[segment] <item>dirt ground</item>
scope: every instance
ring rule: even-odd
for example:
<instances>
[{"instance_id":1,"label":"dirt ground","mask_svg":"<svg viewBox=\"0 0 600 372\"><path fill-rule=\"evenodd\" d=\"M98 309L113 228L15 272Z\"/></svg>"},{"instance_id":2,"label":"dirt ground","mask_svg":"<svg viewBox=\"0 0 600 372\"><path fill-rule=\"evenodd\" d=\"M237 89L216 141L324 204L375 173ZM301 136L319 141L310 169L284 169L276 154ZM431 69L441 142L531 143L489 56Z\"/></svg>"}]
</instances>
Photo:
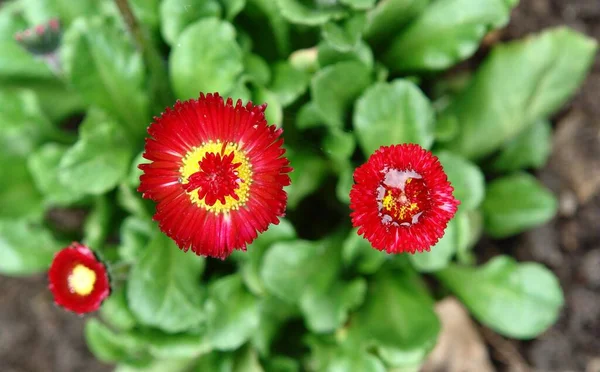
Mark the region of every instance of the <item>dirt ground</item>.
<instances>
[{"instance_id":1,"label":"dirt ground","mask_svg":"<svg viewBox=\"0 0 600 372\"><path fill-rule=\"evenodd\" d=\"M532 260L544 263L556 272L565 291L566 305L558 323L536 340L527 342L511 341L489 334L485 337L495 364L500 370L554 372L600 372L600 230L598 226L600 219L600 59L596 59L592 72L578 95L555 119L556 128L553 154L547 166L538 173L539 178L560 197L560 212L558 217L547 225L529 232L517 238L499 242L485 242L477 248L485 256L501 252L513 254L520 260ZM45 275L29 278L14 278L0 277L0 372L94 372L109 371L111 367L95 360L85 346L82 330L84 319L56 308L46 287ZM600 0L521 0L508 27L501 34L502 39L518 38L547 27L566 24L600 40Z\"/></svg>"}]
</instances>

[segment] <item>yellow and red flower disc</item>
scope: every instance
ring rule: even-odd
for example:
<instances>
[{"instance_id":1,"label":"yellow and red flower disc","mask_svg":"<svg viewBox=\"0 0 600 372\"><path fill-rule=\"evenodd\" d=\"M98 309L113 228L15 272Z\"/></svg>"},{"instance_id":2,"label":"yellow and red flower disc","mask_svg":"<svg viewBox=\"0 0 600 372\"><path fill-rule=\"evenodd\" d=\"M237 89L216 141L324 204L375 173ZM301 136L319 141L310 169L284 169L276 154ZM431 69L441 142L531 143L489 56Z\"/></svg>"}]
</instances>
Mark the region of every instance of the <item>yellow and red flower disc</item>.
<instances>
[{"instance_id":1,"label":"yellow and red flower disc","mask_svg":"<svg viewBox=\"0 0 600 372\"><path fill-rule=\"evenodd\" d=\"M355 170L354 175L355 182L350 193L350 205L353 226L358 228L358 234L363 235L374 248L392 253L428 251L443 235L448 223L456 213L459 202L452 194L453 190L438 159L428 151L415 144L405 144L381 147L369 157L367 162Z\"/></svg>"},{"instance_id":2,"label":"yellow and red flower disc","mask_svg":"<svg viewBox=\"0 0 600 372\"><path fill-rule=\"evenodd\" d=\"M282 188L290 184L289 171L289 162L284 156L282 130L266 122L264 112L266 105L255 106L250 101L244 107L239 99L234 106L231 97L225 101L217 93L205 95L201 93L199 99L176 103L173 109L167 108L161 117L155 119L148 129L151 138L146 139L144 157L151 162L139 166L144 173L141 177L139 190L143 196L156 202L156 213L154 217L162 231L174 240L183 251L190 249L198 255L226 258L235 249L244 249L257 237L257 233L265 231L271 223L278 224L285 211L287 195Z\"/></svg>"},{"instance_id":3,"label":"yellow and red flower disc","mask_svg":"<svg viewBox=\"0 0 600 372\"><path fill-rule=\"evenodd\" d=\"M78 243L74 243L60 251L55 255L48 273L49 281L49 288L53 295L55 303L70 311L80 314L96 311L102 303L110 294L110 280L105 266L87 246Z\"/></svg>"}]
</instances>

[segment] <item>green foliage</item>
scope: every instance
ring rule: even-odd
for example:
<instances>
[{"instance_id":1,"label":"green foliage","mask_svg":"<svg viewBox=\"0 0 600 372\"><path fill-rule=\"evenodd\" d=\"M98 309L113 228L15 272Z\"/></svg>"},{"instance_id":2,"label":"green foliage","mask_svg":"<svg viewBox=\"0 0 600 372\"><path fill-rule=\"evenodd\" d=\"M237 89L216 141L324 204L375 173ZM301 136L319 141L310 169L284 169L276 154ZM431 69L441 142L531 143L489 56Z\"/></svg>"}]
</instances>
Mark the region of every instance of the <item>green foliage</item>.
<instances>
[{"instance_id":1,"label":"green foliage","mask_svg":"<svg viewBox=\"0 0 600 372\"><path fill-rule=\"evenodd\" d=\"M524 173L518 173L494 180L488 186L485 200L482 207L484 214L486 232L495 237L499 238L511 236L549 221L555 215L558 205L556 198L532 176Z\"/></svg>"},{"instance_id":2,"label":"green foliage","mask_svg":"<svg viewBox=\"0 0 600 372\"><path fill-rule=\"evenodd\" d=\"M160 233L156 233L132 268L128 282L127 291L127 299L132 312L138 321L142 324L159 328L169 332L180 332L200 325L206 316L203 309L203 302L206 296L205 289L197 285L201 274L204 268L204 260L198 257L190 256L179 250L172 240Z\"/></svg>"},{"instance_id":3,"label":"green foliage","mask_svg":"<svg viewBox=\"0 0 600 372\"><path fill-rule=\"evenodd\" d=\"M547 117L560 108L582 82L595 55L596 43L592 40L571 30L561 28L547 31L524 42L518 41L496 47L474 76L473 80L465 90L456 96L450 105L442 113L442 120L455 120L459 125L459 132L445 147L470 159L480 159L496 150L540 119Z\"/></svg>"},{"instance_id":4,"label":"green foliage","mask_svg":"<svg viewBox=\"0 0 600 372\"><path fill-rule=\"evenodd\" d=\"M500 333L509 337L524 339L530 339L536 337L556 321L564 301L562 292L557 279L548 269L536 263L517 263L514 259L504 256L498 256L480 268L466 267L453 265L437 273L438 278L461 299L478 320Z\"/></svg>"},{"instance_id":5,"label":"green foliage","mask_svg":"<svg viewBox=\"0 0 600 372\"><path fill-rule=\"evenodd\" d=\"M494 44L484 62L457 75L443 72L473 55L488 32L505 25L516 0L129 0L140 33L131 34L113 1L79 0L12 0L0 6L0 274L17 276L45 273L55 253L73 240L82 240L106 260L113 286L111 295L102 305L99 318L88 318L84 334L90 350L102 362L117 364L117 372L183 372L418 371L435 344L441 327L433 306L441 294L455 293L478 321L508 337L530 340L554 324L564 300L557 278L545 267L500 256L477 268L476 246L483 233L493 239L513 236L552 220L558 207L555 196L525 170L543 167L552 148L552 116L578 90L596 54L596 42L568 28L552 29L522 40ZM181 251L151 220L156 206L137 192L146 128L164 107L175 104L169 96L185 99L216 91L225 97L267 105L266 121L284 129L286 155L292 166L286 217L222 262ZM349 193L354 183L353 172L380 146L414 142L435 152L461 203L444 236L429 251L413 255L393 255L376 250L350 225ZM63 34L59 51L42 57L32 55L16 42L15 33L54 17L60 18ZM72 227L62 226L56 215L77 216ZM422 274L436 278L428 292Z\"/></svg>"},{"instance_id":6,"label":"green foliage","mask_svg":"<svg viewBox=\"0 0 600 372\"><path fill-rule=\"evenodd\" d=\"M378 83L371 85L357 101L353 119L354 128L357 134L358 140L366 157L382 146L401 143L416 143L427 149L433 144L434 112L429 101L416 85L406 80L399 79L388 83Z\"/></svg>"},{"instance_id":7,"label":"green foliage","mask_svg":"<svg viewBox=\"0 0 600 372\"><path fill-rule=\"evenodd\" d=\"M235 39L236 35L235 29L230 23L213 18L208 18L196 22L186 28L180 35L170 55L170 76L174 91L179 99L197 98L199 92L212 92L216 91L226 95L232 90L238 77L244 69L242 52ZM200 59L204 63L197 63Z\"/></svg>"}]
</instances>

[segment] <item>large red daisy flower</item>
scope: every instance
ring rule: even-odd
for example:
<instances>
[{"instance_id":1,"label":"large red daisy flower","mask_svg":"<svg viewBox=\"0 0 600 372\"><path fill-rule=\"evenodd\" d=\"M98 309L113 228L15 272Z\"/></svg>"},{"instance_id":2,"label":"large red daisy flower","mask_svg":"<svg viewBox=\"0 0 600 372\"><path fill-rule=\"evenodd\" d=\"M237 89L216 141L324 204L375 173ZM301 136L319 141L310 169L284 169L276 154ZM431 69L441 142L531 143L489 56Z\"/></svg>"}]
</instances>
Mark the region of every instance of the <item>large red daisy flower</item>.
<instances>
[{"instance_id":1,"label":"large red daisy flower","mask_svg":"<svg viewBox=\"0 0 600 372\"><path fill-rule=\"evenodd\" d=\"M369 158L367 162L355 170L354 175L355 182L350 193L350 203L352 222L355 227L359 227L358 234L362 235L377 249L392 253L427 251L443 236L447 224L456 212L459 201L452 196L453 189L448 180L438 159L428 151L415 144L398 145L381 147Z\"/></svg>"},{"instance_id":2,"label":"large red daisy flower","mask_svg":"<svg viewBox=\"0 0 600 372\"><path fill-rule=\"evenodd\" d=\"M73 312L80 314L96 311L110 292L110 283L107 271L104 265L87 246L78 243L74 243L60 251L55 255L48 273L50 290L53 294L55 303Z\"/></svg>"},{"instance_id":3,"label":"large red daisy flower","mask_svg":"<svg viewBox=\"0 0 600 372\"><path fill-rule=\"evenodd\" d=\"M245 107L239 99L235 106L230 98L225 102L217 93L200 95L199 99L176 103L173 110L168 109L150 125L148 132L152 138L146 140L144 156L151 163L139 165L144 172L139 189L143 196L157 202L154 218L162 231L172 238L183 251L190 249L198 255L226 258L235 248L245 250L247 245L257 237L257 232L264 232L271 223L278 224L280 216L284 215L287 197L283 187L291 184L287 173L291 171L288 160L284 157L282 130L267 124L264 114L266 105L254 106L250 101Z\"/></svg>"}]
</instances>

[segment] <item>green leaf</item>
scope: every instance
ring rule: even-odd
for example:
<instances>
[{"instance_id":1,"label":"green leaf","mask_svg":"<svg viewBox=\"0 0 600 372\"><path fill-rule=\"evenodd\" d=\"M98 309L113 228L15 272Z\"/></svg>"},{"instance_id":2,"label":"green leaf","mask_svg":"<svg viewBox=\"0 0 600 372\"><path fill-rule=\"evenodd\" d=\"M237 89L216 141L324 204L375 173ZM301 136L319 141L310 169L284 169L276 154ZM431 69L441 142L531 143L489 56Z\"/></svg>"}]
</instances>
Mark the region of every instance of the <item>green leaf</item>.
<instances>
[{"instance_id":1,"label":"green leaf","mask_svg":"<svg viewBox=\"0 0 600 372\"><path fill-rule=\"evenodd\" d=\"M135 263L138 259L144 255L147 246L150 240L157 231L156 227L152 224L149 218L144 219L131 216L126 218L125 218L120 228L121 245L119 248L119 255L122 260L129 263Z\"/></svg>"},{"instance_id":2,"label":"green leaf","mask_svg":"<svg viewBox=\"0 0 600 372\"><path fill-rule=\"evenodd\" d=\"M444 268L449 264L457 249L458 239L458 223L456 217L449 222L449 223L442 238L433 246L429 252L423 252L410 255L408 257L417 271L427 273L436 271Z\"/></svg>"},{"instance_id":3,"label":"green leaf","mask_svg":"<svg viewBox=\"0 0 600 372\"><path fill-rule=\"evenodd\" d=\"M208 353L212 351L211 345L207 341L206 336L202 333L188 333L168 334L155 329L145 329L131 332L127 334L137 342L144 345L147 349L149 354L157 358L171 358L184 359L197 357L200 355Z\"/></svg>"},{"instance_id":4,"label":"green leaf","mask_svg":"<svg viewBox=\"0 0 600 372\"><path fill-rule=\"evenodd\" d=\"M357 229L353 229L343 243L342 254L342 259L345 267L356 267L356 269L359 273L368 275L377 272L384 262L388 259L389 255L384 252L374 249L368 241L361 236L357 234Z\"/></svg>"},{"instance_id":5,"label":"green leaf","mask_svg":"<svg viewBox=\"0 0 600 372\"><path fill-rule=\"evenodd\" d=\"M256 44L255 52L260 54L269 59L283 57L289 55L291 50L291 43L290 34L292 30L292 26L284 17L279 10L276 1L270 0L249 0L247 10L244 14L254 26L248 32L252 32L254 40L261 40L261 42Z\"/></svg>"},{"instance_id":6,"label":"green leaf","mask_svg":"<svg viewBox=\"0 0 600 372\"><path fill-rule=\"evenodd\" d=\"M105 243L108 234L114 211L114 207L112 203L109 203L108 199L105 195L95 197L94 201L93 208L86 218L83 228L84 239L83 240L85 244L91 247L95 250L101 250Z\"/></svg>"},{"instance_id":7,"label":"green leaf","mask_svg":"<svg viewBox=\"0 0 600 372\"><path fill-rule=\"evenodd\" d=\"M148 26L151 29L158 29L160 21L159 8L161 0L130 0L130 5L134 14L141 24Z\"/></svg>"},{"instance_id":8,"label":"green leaf","mask_svg":"<svg viewBox=\"0 0 600 372\"><path fill-rule=\"evenodd\" d=\"M290 173L291 185L286 188L288 196L288 209L295 209L302 199L318 189L325 177L326 171L326 164L325 160L316 154L304 150L300 151L292 151L288 146L286 154L288 158L294 167L294 171Z\"/></svg>"},{"instance_id":9,"label":"green leaf","mask_svg":"<svg viewBox=\"0 0 600 372\"><path fill-rule=\"evenodd\" d=\"M330 288L326 291L308 291L301 297L300 307L306 319L307 328L314 333L327 333L332 332L339 328L345 323L348 318L349 311L354 309L363 303L367 286L364 278L357 278L352 281L347 283L343 282L337 282Z\"/></svg>"},{"instance_id":10,"label":"green leaf","mask_svg":"<svg viewBox=\"0 0 600 372\"><path fill-rule=\"evenodd\" d=\"M334 127L342 128L344 123L344 118L346 113L351 107L354 101L371 82L370 72L368 68L361 63L352 61L346 61L331 65L326 67L318 71L314 76L311 82L311 93L312 99L321 115L327 124Z\"/></svg>"},{"instance_id":11,"label":"green leaf","mask_svg":"<svg viewBox=\"0 0 600 372\"><path fill-rule=\"evenodd\" d=\"M357 45L360 39L366 24L366 17L364 13L357 13L349 18L339 22L330 21L322 26L322 37L331 47L341 52L348 52L354 49Z\"/></svg>"},{"instance_id":12,"label":"green leaf","mask_svg":"<svg viewBox=\"0 0 600 372\"><path fill-rule=\"evenodd\" d=\"M324 125L324 121L316 105L313 101L309 101L300 108L297 115L295 122L296 127L300 130L306 130L311 128L315 128Z\"/></svg>"},{"instance_id":13,"label":"green leaf","mask_svg":"<svg viewBox=\"0 0 600 372\"><path fill-rule=\"evenodd\" d=\"M45 22L52 17L60 19L61 23L68 24L72 23L76 18L84 16L87 17L97 15L101 10L101 4L103 3L96 0L83 0L75 2L68 0L24 0L24 9L28 19L31 24L37 24Z\"/></svg>"},{"instance_id":14,"label":"green leaf","mask_svg":"<svg viewBox=\"0 0 600 372\"><path fill-rule=\"evenodd\" d=\"M134 265L130 273L127 288L127 296L130 309L139 322L146 325L159 328L167 332L176 332L185 331L200 324L205 318L203 307L204 292L199 283L200 276L204 268L204 259L182 251L176 246L174 242L162 233L157 233L146 247L144 254Z\"/></svg>"},{"instance_id":15,"label":"green leaf","mask_svg":"<svg viewBox=\"0 0 600 372\"><path fill-rule=\"evenodd\" d=\"M13 276L30 275L45 272L49 267L54 255L63 245L56 241L50 232L42 226L28 222L24 220L4 219L0 219L0 273Z\"/></svg>"},{"instance_id":16,"label":"green leaf","mask_svg":"<svg viewBox=\"0 0 600 372\"><path fill-rule=\"evenodd\" d=\"M128 131L131 136L140 137L145 134L145 129L150 119L148 98L145 87L145 73L141 56L135 49L131 41L127 38L128 33L118 27L117 23L99 19L88 20L83 18L76 20L64 35L64 47L61 55L66 74L71 84L80 94L85 102L103 109L115 117Z\"/></svg>"},{"instance_id":17,"label":"green leaf","mask_svg":"<svg viewBox=\"0 0 600 372\"><path fill-rule=\"evenodd\" d=\"M354 338L368 345L404 350L413 350L434 343L440 330L440 322L434 311L434 305L433 300L426 291L423 284L417 275L406 270L400 271L380 270L369 285L369 290L364 305L353 318L349 330Z\"/></svg>"},{"instance_id":18,"label":"green leaf","mask_svg":"<svg viewBox=\"0 0 600 372\"><path fill-rule=\"evenodd\" d=\"M36 96L33 92L25 90L0 90L0 146L4 154L10 154L24 156L32 152L52 134L56 132L52 125L42 112Z\"/></svg>"},{"instance_id":19,"label":"green leaf","mask_svg":"<svg viewBox=\"0 0 600 372\"><path fill-rule=\"evenodd\" d=\"M168 359L155 360L148 364L142 367L136 367L130 366L126 364L120 364L115 367L115 372L162 372L166 371L173 372L188 372L190 367L194 363L194 359L188 358L172 358Z\"/></svg>"},{"instance_id":20,"label":"green leaf","mask_svg":"<svg viewBox=\"0 0 600 372\"><path fill-rule=\"evenodd\" d=\"M340 52L328 43L324 41L318 44L318 54L317 56L319 65L323 67L345 61L354 61L362 63L369 69L373 69L374 60L373 53L368 45L364 41L360 40L352 51L344 52Z\"/></svg>"},{"instance_id":21,"label":"green leaf","mask_svg":"<svg viewBox=\"0 0 600 372\"><path fill-rule=\"evenodd\" d=\"M244 76L247 80L252 82L260 86L264 86L270 83L271 77L271 72L268 63L260 56L252 53L248 53L244 55Z\"/></svg>"},{"instance_id":22,"label":"green leaf","mask_svg":"<svg viewBox=\"0 0 600 372\"><path fill-rule=\"evenodd\" d=\"M179 36L187 26L200 19L212 17L220 17L221 13L221 6L217 0L163 0L160 5L161 33L164 39L169 45L173 46L176 42Z\"/></svg>"},{"instance_id":23,"label":"green leaf","mask_svg":"<svg viewBox=\"0 0 600 372\"><path fill-rule=\"evenodd\" d=\"M260 276L260 270L262 266L264 253L272 245L277 242L292 240L296 238L296 234L293 226L287 219L280 219L279 224L270 226L268 230L259 235L255 241L248 247L246 252L239 251L235 251L233 257L239 256L242 261L240 272L246 285L254 294L262 296L265 292L264 285Z\"/></svg>"},{"instance_id":24,"label":"green leaf","mask_svg":"<svg viewBox=\"0 0 600 372\"><path fill-rule=\"evenodd\" d=\"M494 160L491 166L493 170L500 172L509 172L527 168L540 168L545 164L550 154L552 146L552 130L551 123L546 120L538 120L507 143L500 153Z\"/></svg>"},{"instance_id":25,"label":"green leaf","mask_svg":"<svg viewBox=\"0 0 600 372\"><path fill-rule=\"evenodd\" d=\"M477 50L480 41L491 28L500 26L507 22L510 10L503 0L439 0L432 3L403 31L392 41L387 52L383 55L383 60L393 72L412 70L441 70L469 57Z\"/></svg>"},{"instance_id":26,"label":"green leaf","mask_svg":"<svg viewBox=\"0 0 600 372\"><path fill-rule=\"evenodd\" d=\"M26 159L21 157L6 155L0 151L0 167L3 175L0 179L0 218L14 219L23 218L38 219L42 217L44 208L42 197L34 185L33 180L27 168Z\"/></svg>"},{"instance_id":27,"label":"green leaf","mask_svg":"<svg viewBox=\"0 0 600 372\"><path fill-rule=\"evenodd\" d=\"M387 370L382 362L375 356L363 351L357 352L348 352L336 355L329 363L327 367L327 372L386 372Z\"/></svg>"},{"instance_id":28,"label":"green leaf","mask_svg":"<svg viewBox=\"0 0 600 372\"><path fill-rule=\"evenodd\" d=\"M213 18L207 18L199 21L187 27L179 37L169 57L171 81L176 94L180 99L197 98L199 92L219 92L225 96L233 89L238 77L244 69L242 51L235 40L236 34L235 28L230 23Z\"/></svg>"},{"instance_id":29,"label":"green leaf","mask_svg":"<svg viewBox=\"0 0 600 372\"><path fill-rule=\"evenodd\" d=\"M283 16L291 23L310 26L315 26L324 24L330 20L341 19L346 13L342 6L339 5L334 2L312 1L313 6L306 5L298 0L275 0Z\"/></svg>"},{"instance_id":30,"label":"green leaf","mask_svg":"<svg viewBox=\"0 0 600 372\"><path fill-rule=\"evenodd\" d=\"M557 319L564 301L563 295L557 278L548 269L537 263L518 263L506 256L498 256L480 268L453 265L436 274L441 281L452 291L457 295L479 321L505 336L520 339L529 339L537 337L554 323Z\"/></svg>"},{"instance_id":31,"label":"green leaf","mask_svg":"<svg viewBox=\"0 0 600 372\"><path fill-rule=\"evenodd\" d=\"M435 341L430 344L413 350L401 350L390 348L380 348L379 353L381 358L388 366L393 367L392 371L413 372L421 371L421 368L427 358L428 355L435 345Z\"/></svg>"},{"instance_id":32,"label":"green leaf","mask_svg":"<svg viewBox=\"0 0 600 372\"><path fill-rule=\"evenodd\" d=\"M128 335L123 333L117 334L104 325L97 318L89 318L85 325L84 333L87 345L96 358L106 363L117 362L122 362L130 364L137 364L145 361L149 361L149 357L144 350L144 346Z\"/></svg>"},{"instance_id":33,"label":"green leaf","mask_svg":"<svg viewBox=\"0 0 600 372\"><path fill-rule=\"evenodd\" d=\"M102 304L100 310L100 314L103 320L113 327L119 330L126 331L133 329L137 323L133 315L129 309L127 303L125 289L122 287L111 293L111 294Z\"/></svg>"},{"instance_id":34,"label":"green leaf","mask_svg":"<svg viewBox=\"0 0 600 372\"><path fill-rule=\"evenodd\" d=\"M479 159L493 152L541 118L547 117L561 107L582 82L594 58L596 47L595 41L573 31L563 28L548 31L524 41L518 41L496 47L477 72L468 88L456 97L442 114L441 120L454 119L459 125L460 133L444 146L470 159Z\"/></svg>"},{"instance_id":35,"label":"green leaf","mask_svg":"<svg viewBox=\"0 0 600 372\"><path fill-rule=\"evenodd\" d=\"M356 141L354 135L349 132L345 132L337 128L331 128L323 139L322 148L326 155L338 163L343 164L352 156L356 146Z\"/></svg>"},{"instance_id":36,"label":"green leaf","mask_svg":"<svg viewBox=\"0 0 600 372\"><path fill-rule=\"evenodd\" d=\"M244 8L246 5L246 0L219 0L223 8L224 8L225 18L229 21L233 20Z\"/></svg>"},{"instance_id":37,"label":"green leaf","mask_svg":"<svg viewBox=\"0 0 600 372\"><path fill-rule=\"evenodd\" d=\"M485 231L496 239L511 236L548 222L556 213L558 204L554 195L548 190L534 177L525 173L519 173L497 179L488 184L486 196L482 206L484 215Z\"/></svg>"},{"instance_id":38,"label":"green leaf","mask_svg":"<svg viewBox=\"0 0 600 372\"><path fill-rule=\"evenodd\" d=\"M371 8L375 5L376 0L340 0L341 3L350 7L356 10L367 10Z\"/></svg>"},{"instance_id":39,"label":"green leaf","mask_svg":"<svg viewBox=\"0 0 600 372\"><path fill-rule=\"evenodd\" d=\"M295 102L298 98L306 92L308 85L308 76L304 71L297 69L287 62L278 62L273 67L273 81L269 89L277 95L279 101L284 108Z\"/></svg>"},{"instance_id":40,"label":"green leaf","mask_svg":"<svg viewBox=\"0 0 600 372\"><path fill-rule=\"evenodd\" d=\"M93 110L88 113L80 129L80 138L77 143L68 150L61 159L59 166L59 181L63 184L69 184L69 188L76 192L98 195L104 193L113 188L126 176L131 159L130 141L122 127L99 111Z\"/></svg>"},{"instance_id":41,"label":"green leaf","mask_svg":"<svg viewBox=\"0 0 600 372\"><path fill-rule=\"evenodd\" d=\"M432 145L434 138L434 112L428 99L415 84L408 81L399 79L389 83L376 83L367 89L357 102L353 118L353 122L357 137L364 154L368 156L381 146L403 143L417 143L427 149Z\"/></svg>"},{"instance_id":42,"label":"green leaf","mask_svg":"<svg viewBox=\"0 0 600 372\"><path fill-rule=\"evenodd\" d=\"M30 155L27 160L27 165L36 187L44 195L44 199L47 204L62 206L70 204L79 200L84 195L72 189L69 183L62 184L59 179L59 164L62 158L67 151L69 147L53 143L49 143L44 145Z\"/></svg>"},{"instance_id":43,"label":"green leaf","mask_svg":"<svg viewBox=\"0 0 600 372\"><path fill-rule=\"evenodd\" d=\"M425 9L431 0L387 0L385 1L379 1L375 7L368 14L368 23L365 32L366 39L373 44L378 44L397 34L405 25Z\"/></svg>"},{"instance_id":44,"label":"green leaf","mask_svg":"<svg viewBox=\"0 0 600 372\"><path fill-rule=\"evenodd\" d=\"M263 87L258 86L253 89L253 101L257 103L267 103L267 108L265 111L265 117L268 123L281 127L283 123L283 108L281 104L277 95L273 92Z\"/></svg>"},{"instance_id":45,"label":"green leaf","mask_svg":"<svg viewBox=\"0 0 600 372\"><path fill-rule=\"evenodd\" d=\"M267 290L283 300L293 304L300 303L305 293L326 291L335 281L340 263L340 249L329 241L310 241L296 240L288 242L280 242L272 245L265 255L261 272L262 279Z\"/></svg>"},{"instance_id":46,"label":"green leaf","mask_svg":"<svg viewBox=\"0 0 600 372\"><path fill-rule=\"evenodd\" d=\"M258 328L259 320L259 315L258 300L250 293L246 289L243 284L241 276L237 275L231 275L219 279L210 286L209 290L210 294L206 302L207 327L207 332L206 336L209 343L217 350L234 350L238 348L248 340Z\"/></svg>"},{"instance_id":47,"label":"green leaf","mask_svg":"<svg viewBox=\"0 0 600 372\"><path fill-rule=\"evenodd\" d=\"M340 241L334 237L330 239L316 242L302 241L296 241L274 244L265 255L262 271L262 277L267 290L283 300L291 304L298 304L306 320L307 326L311 331L320 333L333 331L341 326L347 319L349 311L358 306L363 302L366 285L362 278L349 282L343 282L337 279L340 266Z\"/></svg>"},{"instance_id":48,"label":"green leaf","mask_svg":"<svg viewBox=\"0 0 600 372\"><path fill-rule=\"evenodd\" d=\"M354 184L353 174L354 170L352 163L348 162L343 165L339 173L338 183L336 185L336 196L338 200L345 204L350 204L350 199L349 194L351 189Z\"/></svg>"},{"instance_id":49,"label":"green leaf","mask_svg":"<svg viewBox=\"0 0 600 372\"><path fill-rule=\"evenodd\" d=\"M460 201L459 210L463 211L467 211L475 209L480 205L483 200L485 193L485 179L483 174L479 167L461 156L447 151L443 151L436 154L440 161L446 174L451 184L454 188L454 196Z\"/></svg>"},{"instance_id":50,"label":"green leaf","mask_svg":"<svg viewBox=\"0 0 600 372\"><path fill-rule=\"evenodd\" d=\"M259 302L260 316L259 325L256 331L251 338L251 343L259 352L262 356L267 357L270 353L271 344L281 331L283 324L291 318L298 316L298 310L296 306L279 299L275 296L263 294Z\"/></svg>"},{"instance_id":51,"label":"green leaf","mask_svg":"<svg viewBox=\"0 0 600 372\"><path fill-rule=\"evenodd\" d=\"M242 350L237 352L235 360L235 364L232 372L265 372L260 362L256 351L248 347L247 347Z\"/></svg>"}]
</instances>

